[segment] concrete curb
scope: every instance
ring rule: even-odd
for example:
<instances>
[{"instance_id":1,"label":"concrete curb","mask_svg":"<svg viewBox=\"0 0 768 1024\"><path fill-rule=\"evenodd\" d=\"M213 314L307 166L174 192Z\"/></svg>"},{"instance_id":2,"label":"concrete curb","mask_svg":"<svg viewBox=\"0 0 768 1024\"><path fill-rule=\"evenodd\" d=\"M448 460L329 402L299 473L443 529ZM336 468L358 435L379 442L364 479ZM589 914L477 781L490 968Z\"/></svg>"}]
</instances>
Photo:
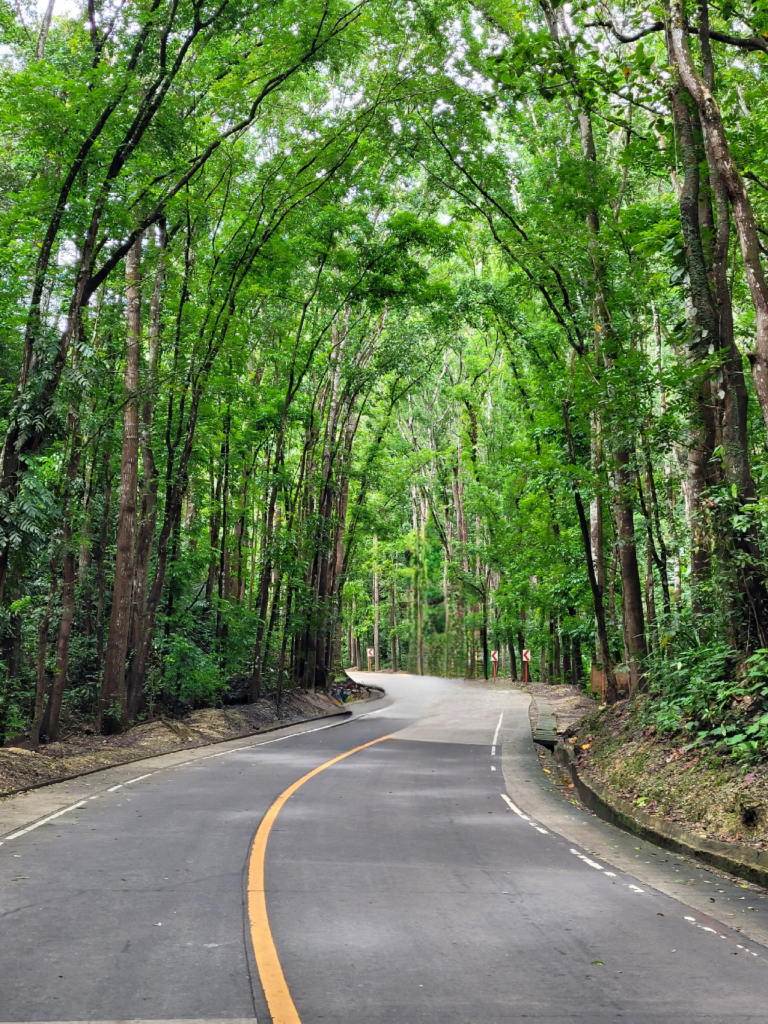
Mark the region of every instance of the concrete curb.
<instances>
[{"instance_id":1,"label":"concrete curb","mask_svg":"<svg viewBox=\"0 0 768 1024\"><path fill-rule=\"evenodd\" d=\"M629 832L666 849L682 854L759 885L768 888L768 851L762 851L737 843L732 844L698 837L676 825L642 811L595 780L587 779L578 773L572 751L564 745L558 745L554 752L555 759L566 768L583 803L600 818Z\"/></svg>"}]
</instances>

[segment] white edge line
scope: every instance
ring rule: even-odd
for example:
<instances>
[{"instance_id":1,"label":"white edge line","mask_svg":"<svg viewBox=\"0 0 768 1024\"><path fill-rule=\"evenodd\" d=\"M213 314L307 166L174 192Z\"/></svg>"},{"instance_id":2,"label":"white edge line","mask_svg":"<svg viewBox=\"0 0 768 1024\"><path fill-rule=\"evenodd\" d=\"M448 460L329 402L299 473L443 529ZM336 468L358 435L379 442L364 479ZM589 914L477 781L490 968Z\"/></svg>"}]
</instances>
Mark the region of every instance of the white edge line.
<instances>
[{"instance_id":1,"label":"white edge line","mask_svg":"<svg viewBox=\"0 0 768 1024\"><path fill-rule=\"evenodd\" d=\"M88 800L84 799L38 821L24 828L4 837L0 842L0 847L9 841L28 833L70 811L85 805ZM255 747L283 741L298 735L304 735L346 724L364 716L360 715L345 719L341 722L336 722L323 726L290 734L270 740L253 743L236 749L240 750L251 749ZM165 769L158 770L109 788L105 792L114 792L122 787L150 776ZM184 764L196 763L207 758L197 758ZM223 753L236 752L232 750ZM180 765L167 767L180 767Z\"/></svg>"},{"instance_id":2,"label":"white edge line","mask_svg":"<svg viewBox=\"0 0 768 1024\"><path fill-rule=\"evenodd\" d=\"M504 713L502 709L497 725L492 743L492 753L496 754L495 753L495 749L497 744L503 717Z\"/></svg>"},{"instance_id":3,"label":"white edge line","mask_svg":"<svg viewBox=\"0 0 768 1024\"><path fill-rule=\"evenodd\" d=\"M129 785L147 778L156 773L155 772L151 772L127 781L123 785Z\"/></svg>"},{"instance_id":4,"label":"white edge line","mask_svg":"<svg viewBox=\"0 0 768 1024\"><path fill-rule=\"evenodd\" d=\"M548 835L549 833L547 830L540 826L536 825L533 823L531 823L535 829L541 833L542 834Z\"/></svg>"},{"instance_id":5,"label":"white edge line","mask_svg":"<svg viewBox=\"0 0 768 1024\"><path fill-rule=\"evenodd\" d=\"M507 803L511 810L521 818L526 821L530 821L530 818L521 811L511 800L506 794L500 794L503 800Z\"/></svg>"},{"instance_id":6,"label":"white edge line","mask_svg":"<svg viewBox=\"0 0 768 1024\"><path fill-rule=\"evenodd\" d=\"M570 852L576 856L586 864L600 871L604 871L603 866L592 860L577 850L570 847Z\"/></svg>"},{"instance_id":7,"label":"white edge line","mask_svg":"<svg viewBox=\"0 0 768 1024\"><path fill-rule=\"evenodd\" d=\"M62 809L24 828L5 837L1 844L21 836L49 822L70 811L85 805L87 801L83 800Z\"/></svg>"}]
</instances>

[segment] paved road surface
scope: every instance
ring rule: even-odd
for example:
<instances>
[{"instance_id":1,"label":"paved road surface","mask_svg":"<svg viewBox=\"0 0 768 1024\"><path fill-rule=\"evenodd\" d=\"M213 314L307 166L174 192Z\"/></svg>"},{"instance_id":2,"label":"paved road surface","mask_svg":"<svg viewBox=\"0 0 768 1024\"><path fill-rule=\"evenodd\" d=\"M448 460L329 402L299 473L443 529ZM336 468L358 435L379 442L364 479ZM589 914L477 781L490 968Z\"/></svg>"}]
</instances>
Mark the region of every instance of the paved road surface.
<instances>
[{"instance_id":1,"label":"paved road surface","mask_svg":"<svg viewBox=\"0 0 768 1024\"><path fill-rule=\"evenodd\" d=\"M359 708L354 720L266 743L228 745L222 756L145 763L149 776L110 792L110 773L89 778L91 800L0 847L0 1021L270 1021L249 938L247 867L254 835L268 807L297 779L349 749L391 735L321 771L290 796L274 822L267 846L264 889L274 947L301 1024L507 1024L511 1022L768 1022L768 949L746 935L762 937L768 901L576 812L547 786L528 732L527 696L507 689L400 675L382 677L391 699ZM24 814L26 797L14 801L17 819ZM491 745L503 712L495 754Z\"/></svg>"}]
</instances>

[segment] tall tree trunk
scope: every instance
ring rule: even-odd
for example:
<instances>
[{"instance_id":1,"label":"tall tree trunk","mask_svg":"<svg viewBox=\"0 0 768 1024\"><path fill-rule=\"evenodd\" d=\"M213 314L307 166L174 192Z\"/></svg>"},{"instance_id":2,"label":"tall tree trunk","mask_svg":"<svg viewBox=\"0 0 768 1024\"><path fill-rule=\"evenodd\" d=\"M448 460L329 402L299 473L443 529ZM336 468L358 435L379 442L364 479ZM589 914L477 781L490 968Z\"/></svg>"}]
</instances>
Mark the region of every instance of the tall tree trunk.
<instances>
[{"instance_id":1,"label":"tall tree trunk","mask_svg":"<svg viewBox=\"0 0 768 1024\"><path fill-rule=\"evenodd\" d=\"M606 674L606 699L613 704L617 699L617 693L613 662L611 656L605 617L605 611L602 590L599 586L595 569L592 551L592 542L589 524L587 520L579 488L574 485L573 492L586 560L588 578L592 594L601 663ZM572 464L576 465L575 449L567 404L564 404L563 410L569 453Z\"/></svg>"},{"instance_id":2,"label":"tall tree trunk","mask_svg":"<svg viewBox=\"0 0 768 1024\"><path fill-rule=\"evenodd\" d=\"M226 563L228 520L230 450L231 418L231 412L228 404L224 419L224 433L221 450L223 466L222 496L221 507L221 536L218 557L218 579L216 623L216 635L220 656L222 670L224 666L227 627L222 618L222 607L228 587L228 575Z\"/></svg>"},{"instance_id":3,"label":"tall tree trunk","mask_svg":"<svg viewBox=\"0 0 768 1024\"><path fill-rule=\"evenodd\" d=\"M629 468L629 457L621 450L617 455L617 479L619 492L616 504L617 535L622 582L625 637L630 657L630 686L633 693L645 687L645 673L644 664L647 654L642 594L635 538L634 516L631 497L633 481L633 475Z\"/></svg>"},{"instance_id":4,"label":"tall tree trunk","mask_svg":"<svg viewBox=\"0 0 768 1024\"><path fill-rule=\"evenodd\" d=\"M375 667L376 672L380 672L380 601L379 582L378 559L378 545L377 538L375 535L373 540L374 560L373 587L374 613L374 645Z\"/></svg>"},{"instance_id":5,"label":"tall tree trunk","mask_svg":"<svg viewBox=\"0 0 768 1024\"><path fill-rule=\"evenodd\" d=\"M276 702L278 709L281 702L284 677L285 673L286 651L288 637L290 634L290 621L294 588L291 585L288 590L285 613L285 621L281 643L276 684Z\"/></svg>"},{"instance_id":6,"label":"tall tree trunk","mask_svg":"<svg viewBox=\"0 0 768 1024\"><path fill-rule=\"evenodd\" d=\"M397 625L396 594L395 579L393 574L390 580L390 606L389 610L390 620L390 635L391 665L393 673L398 671L398 640L396 632Z\"/></svg>"},{"instance_id":7,"label":"tall tree trunk","mask_svg":"<svg viewBox=\"0 0 768 1024\"><path fill-rule=\"evenodd\" d=\"M71 635L75 612L75 584L77 572L77 556L73 541L73 524L72 493L80 465L81 449L78 421L70 415L71 437L71 449L63 500L62 545L63 549L62 598L62 613L57 640L56 661L51 690L50 707L43 728L47 738L53 741L59 737L60 715L68 668Z\"/></svg>"},{"instance_id":8,"label":"tall tree trunk","mask_svg":"<svg viewBox=\"0 0 768 1024\"><path fill-rule=\"evenodd\" d=\"M443 668L445 677L450 677L450 593L448 575L448 551L444 552L443 575L444 626L444 663Z\"/></svg>"},{"instance_id":9,"label":"tall tree trunk","mask_svg":"<svg viewBox=\"0 0 768 1024\"><path fill-rule=\"evenodd\" d=\"M40 742L40 731L44 713L47 684L47 675L46 666L48 642L48 635L53 614L55 598L58 587L58 572L55 560L51 558L50 571L50 582L48 599L39 630L36 669L36 678L35 701L30 737L30 745L33 750L37 750Z\"/></svg>"},{"instance_id":10,"label":"tall tree trunk","mask_svg":"<svg viewBox=\"0 0 768 1024\"><path fill-rule=\"evenodd\" d=\"M250 686L249 699L252 703L259 698L261 690L262 649L267 622L267 616L270 586L273 565L271 554L272 536L278 488L277 472L283 445L279 443L275 453L275 462L269 485L269 500L262 539L262 565L259 579L258 598L258 617L253 669Z\"/></svg>"},{"instance_id":11,"label":"tall tree trunk","mask_svg":"<svg viewBox=\"0 0 768 1024\"><path fill-rule=\"evenodd\" d=\"M145 393L141 411L140 440L143 475L136 556L135 584L132 605L132 621L129 648L139 653L144 646L151 557L157 522L158 486L158 473L152 440L152 429L158 385L157 375L162 343L162 294L165 277L167 237L165 224L161 223L158 234L159 255L150 299L148 333L148 351ZM141 658L133 656L126 685L129 717L133 719L138 712L143 696L143 679L140 675Z\"/></svg>"},{"instance_id":12,"label":"tall tree trunk","mask_svg":"<svg viewBox=\"0 0 768 1024\"><path fill-rule=\"evenodd\" d=\"M124 385L125 402L124 407L117 545L113 599L97 725L103 733L124 728L128 723L128 709L126 695L126 660L130 620L130 609L134 577L137 503L139 430L138 415L138 388L141 330L141 255L142 241L140 235L126 257L126 300L127 328Z\"/></svg>"},{"instance_id":13,"label":"tall tree trunk","mask_svg":"<svg viewBox=\"0 0 768 1024\"><path fill-rule=\"evenodd\" d=\"M704 491L712 484L713 451L716 445L716 428L707 353L718 337L718 322L711 291L699 220L700 189L699 156L687 103L688 94L676 84L669 92L684 166L684 178L679 198L679 205L689 283L694 335L690 349L694 366L702 368L698 374L696 416L691 428L687 461L691 532L691 576L692 602L694 609L703 612L700 597L702 583L708 577L711 558L711 532L703 514Z\"/></svg>"},{"instance_id":14,"label":"tall tree trunk","mask_svg":"<svg viewBox=\"0 0 768 1024\"><path fill-rule=\"evenodd\" d=\"M695 66L689 47L683 0L671 0L668 7L670 56L677 67L682 83L693 98L698 110L712 164L716 167L730 200L736 232L740 245L747 283L756 315L755 349L750 355L755 391L768 428L768 284L761 261L758 231L748 192L730 149L720 109L710 87Z\"/></svg>"},{"instance_id":15,"label":"tall tree trunk","mask_svg":"<svg viewBox=\"0 0 768 1024\"><path fill-rule=\"evenodd\" d=\"M104 509L99 536L97 558L97 596L96 627L97 649L100 669L103 669L105 655L104 614L106 598L105 558L109 534L113 480L113 476L111 468L111 454L108 447L103 453L105 487L104 498Z\"/></svg>"}]
</instances>

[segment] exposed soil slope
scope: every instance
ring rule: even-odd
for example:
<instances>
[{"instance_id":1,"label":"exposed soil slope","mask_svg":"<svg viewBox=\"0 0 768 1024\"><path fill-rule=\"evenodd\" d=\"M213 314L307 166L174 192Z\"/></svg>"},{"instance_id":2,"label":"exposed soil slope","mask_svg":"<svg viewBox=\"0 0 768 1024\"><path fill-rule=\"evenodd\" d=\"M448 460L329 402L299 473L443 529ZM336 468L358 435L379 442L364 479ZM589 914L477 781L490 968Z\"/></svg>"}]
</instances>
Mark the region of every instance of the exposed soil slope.
<instances>
[{"instance_id":1,"label":"exposed soil slope","mask_svg":"<svg viewBox=\"0 0 768 1024\"><path fill-rule=\"evenodd\" d=\"M272 697L265 697L253 704L195 711L178 719L161 718L134 726L124 733L108 737L90 734L84 724L71 723L68 732L61 741L43 746L37 753L16 746L0 748L0 796L147 757L257 733L264 730L338 712L343 706L342 702L325 694L297 691L284 695L279 712ZM368 692L361 688L357 696L367 696Z\"/></svg>"},{"instance_id":2,"label":"exposed soil slope","mask_svg":"<svg viewBox=\"0 0 768 1024\"><path fill-rule=\"evenodd\" d=\"M747 767L710 750L687 750L680 737L660 736L653 727L643 727L641 698L636 701L624 701L612 708L596 709L565 731L576 752L579 773L594 778L646 812L672 822L696 835L727 842L739 842L762 848L768 843L768 764Z\"/></svg>"}]
</instances>

